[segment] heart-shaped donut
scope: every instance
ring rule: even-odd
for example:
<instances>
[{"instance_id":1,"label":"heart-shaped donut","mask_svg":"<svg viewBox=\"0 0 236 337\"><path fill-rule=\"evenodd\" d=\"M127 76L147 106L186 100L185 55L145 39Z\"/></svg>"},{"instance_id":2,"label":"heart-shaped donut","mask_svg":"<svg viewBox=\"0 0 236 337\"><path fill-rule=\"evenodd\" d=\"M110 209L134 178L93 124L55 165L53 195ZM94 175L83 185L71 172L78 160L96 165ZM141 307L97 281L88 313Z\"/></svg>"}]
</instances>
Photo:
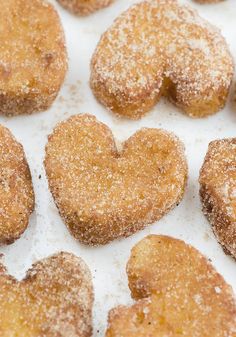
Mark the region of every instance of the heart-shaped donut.
<instances>
[{"instance_id":1,"label":"heart-shaped donut","mask_svg":"<svg viewBox=\"0 0 236 337\"><path fill-rule=\"evenodd\" d=\"M18 239L28 226L29 218L34 208L34 194L31 175L22 145L18 143L9 130L1 125L0 126L0 244L9 244Z\"/></svg>"},{"instance_id":2,"label":"heart-shaped donut","mask_svg":"<svg viewBox=\"0 0 236 337\"><path fill-rule=\"evenodd\" d=\"M112 134L108 127L97 121L95 117L90 115L76 115L58 125L50 136L46 149L45 166L50 188L60 213L72 234L83 243L94 245L99 244L104 244L116 238L127 236L158 220L181 200L184 192L187 176L187 167L183 145L177 137L167 131L156 129L141 129L125 142L121 151L117 150Z\"/></svg>"},{"instance_id":3,"label":"heart-shaped donut","mask_svg":"<svg viewBox=\"0 0 236 337\"><path fill-rule=\"evenodd\" d=\"M58 15L53 6L45 0L1 0L0 21L0 36L1 40L0 55L0 113L7 115L16 115L44 110L50 107L57 95L65 76L67 68L67 56L63 29Z\"/></svg>"},{"instance_id":4,"label":"heart-shaped donut","mask_svg":"<svg viewBox=\"0 0 236 337\"><path fill-rule=\"evenodd\" d=\"M135 119L139 118L154 106L162 95L166 96L191 117L200 117L212 114L222 108L225 104L233 74L233 61L225 40L217 29L199 17L196 11L186 6L181 6L174 0L147 0L133 6L115 20L114 24L104 33L93 56L91 64L91 87L98 100L113 112Z\"/></svg>"},{"instance_id":5,"label":"heart-shaped donut","mask_svg":"<svg viewBox=\"0 0 236 337\"><path fill-rule=\"evenodd\" d=\"M92 319L93 289L90 272L87 266L82 260L71 254L67 253L60 253L35 263L32 268L28 272L25 279L19 281L7 274L4 267L0 265L0 333L1 337L19 336L24 337L90 337L92 334Z\"/></svg>"},{"instance_id":6,"label":"heart-shaped donut","mask_svg":"<svg viewBox=\"0 0 236 337\"><path fill-rule=\"evenodd\" d=\"M133 249L127 267L127 272L132 296L137 302L131 307L120 306L110 311L106 337L177 337L236 337L236 305L234 295L231 288L203 255L194 248L179 240L170 237L153 235L147 237L138 243Z\"/></svg>"},{"instance_id":7,"label":"heart-shaped donut","mask_svg":"<svg viewBox=\"0 0 236 337\"><path fill-rule=\"evenodd\" d=\"M100 9L108 6L114 0L57 0L64 8L77 15L81 15L82 16L87 15Z\"/></svg>"},{"instance_id":8,"label":"heart-shaped donut","mask_svg":"<svg viewBox=\"0 0 236 337\"><path fill-rule=\"evenodd\" d=\"M200 183L200 195L203 207L203 211L211 224L214 232L219 242L222 246L226 253L232 255L236 260L236 138L230 138L228 139L217 140L210 143L208 149L202 168L201 168L199 181Z\"/></svg>"}]
</instances>

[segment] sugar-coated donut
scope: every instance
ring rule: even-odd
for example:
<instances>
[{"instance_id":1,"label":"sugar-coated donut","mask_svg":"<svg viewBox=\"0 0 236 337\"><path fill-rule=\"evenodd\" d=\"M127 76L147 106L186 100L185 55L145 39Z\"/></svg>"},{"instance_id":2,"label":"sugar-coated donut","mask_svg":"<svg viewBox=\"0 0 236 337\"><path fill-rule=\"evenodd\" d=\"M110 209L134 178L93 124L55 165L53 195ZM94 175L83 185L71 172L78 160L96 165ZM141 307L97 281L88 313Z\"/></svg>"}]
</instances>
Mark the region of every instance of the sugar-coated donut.
<instances>
[{"instance_id":1,"label":"sugar-coated donut","mask_svg":"<svg viewBox=\"0 0 236 337\"><path fill-rule=\"evenodd\" d=\"M182 142L173 134L164 130L144 128L138 131L123 144L122 150L118 151L110 129L91 115L76 115L57 125L53 132L50 136L46 148L45 166L50 189L60 213L71 233L83 243L93 245L104 244L114 239L128 236L143 228L147 225L158 220L177 204L181 201L185 188L187 176L187 165Z\"/></svg>"},{"instance_id":2,"label":"sugar-coated donut","mask_svg":"<svg viewBox=\"0 0 236 337\"><path fill-rule=\"evenodd\" d=\"M227 45L219 30L200 17L196 11L187 6L181 6L174 0L147 0L133 6L117 18L113 24L103 35L93 55L91 63L91 75L90 84L96 98L109 109L118 114L134 119L140 118L156 104L161 96L165 96L184 111L188 115L194 117L201 117L213 114L224 107L233 75L233 61Z\"/></svg>"},{"instance_id":3,"label":"sugar-coated donut","mask_svg":"<svg viewBox=\"0 0 236 337\"><path fill-rule=\"evenodd\" d=\"M0 114L9 115L29 114L49 108L55 99L63 82L67 68L67 55L65 46L64 33L59 17L52 5L44 0L1 0L0 20L1 24L0 31L1 42L0 53Z\"/></svg>"}]
</instances>

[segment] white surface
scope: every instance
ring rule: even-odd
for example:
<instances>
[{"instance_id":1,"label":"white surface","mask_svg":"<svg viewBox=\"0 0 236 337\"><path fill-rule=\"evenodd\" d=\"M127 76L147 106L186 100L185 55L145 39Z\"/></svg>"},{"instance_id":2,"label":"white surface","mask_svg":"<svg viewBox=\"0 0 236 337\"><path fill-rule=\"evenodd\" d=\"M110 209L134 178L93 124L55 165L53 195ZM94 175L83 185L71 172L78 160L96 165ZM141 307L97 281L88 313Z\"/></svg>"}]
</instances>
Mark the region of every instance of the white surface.
<instances>
[{"instance_id":1,"label":"white surface","mask_svg":"<svg viewBox=\"0 0 236 337\"><path fill-rule=\"evenodd\" d=\"M171 104L163 100L149 113L142 119L138 121L130 121L118 118L107 111L96 102L89 88L89 65L91 56L102 32L106 30L116 16L135 1L128 0L116 0L115 4L86 18L76 18L62 9L53 1L60 13L65 29L69 58L69 70L66 81L58 98L51 109L43 113L14 118L6 118L0 117L0 123L10 128L19 141L23 143L32 172L36 198L36 210L31 218L30 225L22 237L12 245L0 248L0 252L5 254L5 263L10 273L21 279L33 262L61 250L72 252L84 259L92 271L95 290L94 325L94 336L103 336L106 325L107 311L118 304L127 304L131 303L125 270L131 247L142 238L151 233L158 233L170 235L182 239L196 247L209 258L217 269L233 287L236 293L236 262L224 254L221 248L217 243L210 226L202 214L198 191L198 176L209 141L218 138L236 136L236 106L233 102L233 89L226 108L215 115L206 119L193 120L184 115ZM175 132L185 143L189 169L189 175L188 184L184 199L181 204L161 220L129 238L98 248L88 248L75 241L66 228L59 216L47 186L43 165L44 149L48 135L56 123L74 114L84 112L94 114L102 121L109 125L118 140L124 140L141 127L161 127ZM228 0L216 5L196 5L189 0L190 4L199 9L201 15L220 27L229 44L236 60L236 9L235 0Z\"/></svg>"}]
</instances>

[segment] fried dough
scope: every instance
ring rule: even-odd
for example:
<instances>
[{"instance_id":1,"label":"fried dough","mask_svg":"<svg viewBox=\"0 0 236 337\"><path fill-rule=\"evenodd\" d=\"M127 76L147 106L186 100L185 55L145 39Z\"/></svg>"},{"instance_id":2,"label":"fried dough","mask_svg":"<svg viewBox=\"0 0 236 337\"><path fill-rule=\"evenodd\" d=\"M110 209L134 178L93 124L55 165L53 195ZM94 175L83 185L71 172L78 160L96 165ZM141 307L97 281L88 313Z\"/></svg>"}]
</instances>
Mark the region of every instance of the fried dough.
<instances>
[{"instance_id":1,"label":"fried dough","mask_svg":"<svg viewBox=\"0 0 236 337\"><path fill-rule=\"evenodd\" d=\"M6 115L11 115L28 114L46 109L50 107L57 95L65 76L67 68L67 57L64 38L64 33L58 15L53 7L44 0L1 0L0 23L0 34L1 38L0 55L0 113Z\"/></svg>"},{"instance_id":2,"label":"fried dough","mask_svg":"<svg viewBox=\"0 0 236 337\"><path fill-rule=\"evenodd\" d=\"M64 8L77 15L81 15L82 16L90 14L102 8L106 7L111 4L114 0L57 0Z\"/></svg>"},{"instance_id":3,"label":"fried dough","mask_svg":"<svg viewBox=\"0 0 236 337\"><path fill-rule=\"evenodd\" d=\"M129 280L129 286L133 297L137 302L131 307L120 306L112 310L109 315L109 322L106 337L168 337L176 337L180 336L191 337L236 337L236 303L231 287L227 285L223 278L199 251L181 241L165 236L152 235L147 237L137 244L132 250L131 256L127 266L127 272Z\"/></svg>"},{"instance_id":4,"label":"fried dough","mask_svg":"<svg viewBox=\"0 0 236 337\"><path fill-rule=\"evenodd\" d=\"M184 192L187 176L187 167L183 146L179 139L171 133L164 130L143 128L137 132L123 144L122 150L118 151L113 137L109 128L95 119L93 115L78 115L72 117L56 126L49 139L46 149L45 166L51 192L62 217L74 237L86 244L94 245L103 244L120 237L126 237L143 228L147 225L158 220L181 200Z\"/></svg>"},{"instance_id":5,"label":"fried dough","mask_svg":"<svg viewBox=\"0 0 236 337\"><path fill-rule=\"evenodd\" d=\"M8 274L2 265L0 273L0 333L1 337L17 336L28 337L90 337L92 334L92 319L93 289L90 272L87 266L80 258L68 253L59 253L35 263L28 272L25 279L18 281Z\"/></svg>"},{"instance_id":6,"label":"fried dough","mask_svg":"<svg viewBox=\"0 0 236 337\"><path fill-rule=\"evenodd\" d=\"M211 224L217 239L227 253L231 255L236 259L236 177L236 138L227 139L217 140L210 143L202 168L201 168L199 181L200 183L200 195L203 207L203 211Z\"/></svg>"},{"instance_id":7,"label":"fried dough","mask_svg":"<svg viewBox=\"0 0 236 337\"><path fill-rule=\"evenodd\" d=\"M104 33L94 53L91 63L91 75L90 82L94 95L105 107L118 114L134 119L140 118L156 104L161 96L166 96L189 116L194 117L202 117L213 114L224 107L233 75L233 61L227 45L219 31L205 20L200 18L196 11L186 6L181 6L174 0L148 0L133 6L116 19L112 26Z\"/></svg>"},{"instance_id":8,"label":"fried dough","mask_svg":"<svg viewBox=\"0 0 236 337\"><path fill-rule=\"evenodd\" d=\"M22 145L18 143L11 133L8 129L0 125L0 244L10 244L20 237L20 235L24 232L28 225L30 215L34 208L34 193L32 183L31 174L27 163Z\"/></svg>"}]
</instances>

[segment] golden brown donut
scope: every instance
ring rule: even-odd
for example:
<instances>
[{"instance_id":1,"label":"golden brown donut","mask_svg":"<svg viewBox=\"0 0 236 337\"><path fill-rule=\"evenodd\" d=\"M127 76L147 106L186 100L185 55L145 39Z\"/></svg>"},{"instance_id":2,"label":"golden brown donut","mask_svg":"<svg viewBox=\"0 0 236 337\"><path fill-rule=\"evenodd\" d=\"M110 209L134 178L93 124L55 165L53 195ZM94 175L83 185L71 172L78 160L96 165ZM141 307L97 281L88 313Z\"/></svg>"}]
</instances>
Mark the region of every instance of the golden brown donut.
<instances>
[{"instance_id":1,"label":"golden brown donut","mask_svg":"<svg viewBox=\"0 0 236 337\"><path fill-rule=\"evenodd\" d=\"M0 113L6 115L11 115L28 114L39 111L48 109L55 99L64 79L67 68L67 57L65 45L64 34L59 17L52 5L43 0L1 0L0 20L1 24L0 29L1 42L0 53Z\"/></svg>"},{"instance_id":2,"label":"golden brown donut","mask_svg":"<svg viewBox=\"0 0 236 337\"><path fill-rule=\"evenodd\" d=\"M79 15L83 16L88 15L102 8L104 8L110 5L113 1L114 0L57 0L64 8L77 15Z\"/></svg>"},{"instance_id":3,"label":"golden brown donut","mask_svg":"<svg viewBox=\"0 0 236 337\"><path fill-rule=\"evenodd\" d=\"M1 337L17 336L28 337L90 337L92 334L92 319L93 289L90 271L82 259L68 253L59 253L42 260L34 264L22 281L18 281L7 273L4 267L0 265L0 333Z\"/></svg>"},{"instance_id":4,"label":"golden brown donut","mask_svg":"<svg viewBox=\"0 0 236 337\"><path fill-rule=\"evenodd\" d=\"M127 265L127 273L132 297L137 301L131 307L120 306L110 311L106 337L177 337L236 337L236 305L234 295L231 288L203 255L194 248L177 239L165 236L152 235L143 239L132 249L131 256Z\"/></svg>"},{"instance_id":5,"label":"golden brown donut","mask_svg":"<svg viewBox=\"0 0 236 337\"><path fill-rule=\"evenodd\" d=\"M173 134L161 129L150 129L144 128L138 131L123 144L122 150L118 151L110 129L91 115L76 115L57 125L53 132L50 136L46 148L45 167L50 189L60 213L73 236L85 244L93 245L104 244L117 238L126 237L158 220L177 204L181 201L185 188L187 176L187 167L183 146L179 139Z\"/></svg>"},{"instance_id":6,"label":"golden brown donut","mask_svg":"<svg viewBox=\"0 0 236 337\"><path fill-rule=\"evenodd\" d=\"M217 140L210 143L208 149L202 168L201 168L199 181L200 185L200 195L203 207L203 211L211 224L218 241L222 246L226 253L231 254L236 260L236 179L236 138L230 138L228 139Z\"/></svg>"},{"instance_id":7,"label":"golden brown donut","mask_svg":"<svg viewBox=\"0 0 236 337\"><path fill-rule=\"evenodd\" d=\"M156 104L161 96L165 96L191 117L202 117L213 114L224 107L228 95L233 73L233 61L227 45L219 30L200 17L196 11L187 6L181 6L174 0L147 0L133 6L117 18L113 24L103 35L93 55L91 63L91 75L90 84L96 98L109 109L118 114L134 119L140 118Z\"/></svg>"},{"instance_id":8,"label":"golden brown donut","mask_svg":"<svg viewBox=\"0 0 236 337\"><path fill-rule=\"evenodd\" d=\"M30 215L33 211L34 207L34 194L31 175L22 145L18 143L9 130L1 125L0 126L0 244L10 244L20 237L27 227L28 225Z\"/></svg>"}]
</instances>

